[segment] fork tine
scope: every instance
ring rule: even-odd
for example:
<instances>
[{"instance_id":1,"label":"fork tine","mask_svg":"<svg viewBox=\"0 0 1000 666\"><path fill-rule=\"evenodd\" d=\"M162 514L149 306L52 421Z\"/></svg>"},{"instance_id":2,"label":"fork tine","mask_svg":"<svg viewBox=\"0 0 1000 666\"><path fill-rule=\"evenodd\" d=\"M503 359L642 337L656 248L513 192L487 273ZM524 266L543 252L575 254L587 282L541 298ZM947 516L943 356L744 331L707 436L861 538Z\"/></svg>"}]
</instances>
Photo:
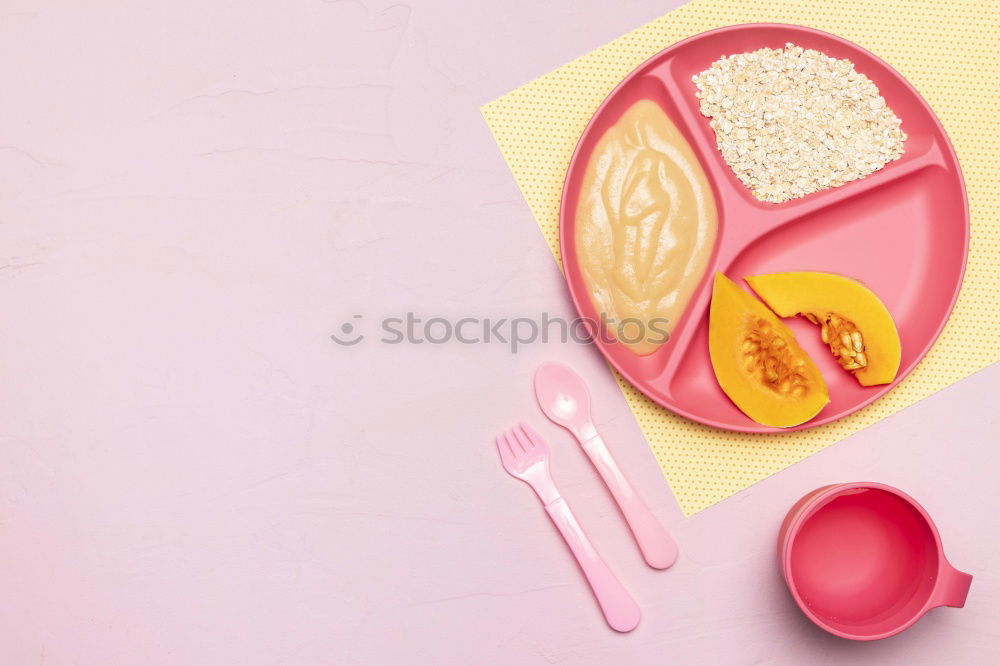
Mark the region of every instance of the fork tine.
<instances>
[{"instance_id":1,"label":"fork tine","mask_svg":"<svg viewBox=\"0 0 1000 666\"><path fill-rule=\"evenodd\" d=\"M511 432L516 439L526 454L534 448L520 425L511 430Z\"/></svg>"},{"instance_id":2,"label":"fork tine","mask_svg":"<svg viewBox=\"0 0 1000 666\"><path fill-rule=\"evenodd\" d=\"M544 439L527 424L523 422L519 424L519 426L533 447L544 451L547 449L547 445Z\"/></svg>"},{"instance_id":3,"label":"fork tine","mask_svg":"<svg viewBox=\"0 0 1000 666\"><path fill-rule=\"evenodd\" d=\"M513 461L514 456L509 443L504 435L496 437L496 442L498 450L502 463L505 468L509 467Z\"/></svg>"},{"instance_id":4,"label":"fork tine","mask_svg":"<svg viewBox=\"0 0 1000 666\"><path fill-rule=\"evenodd\" d=\"M509 430L503 434L505 439L506 440L514 458L516 459L522 456L524 452L523 444L517 439L513 431L514 430Z\"/></svg>"},{"instance_id":5,"label":"fork tine","mask_svg":"<svg viewBox=\"0 0 1000 666\"><path fill-rule=\"evenodd\" d=\"M509 430L502 433L501 436L507 445L510 451L513 460L522 454L522 449L518 445L512 435L512 432Z\"/></svg>"}]
</instances>

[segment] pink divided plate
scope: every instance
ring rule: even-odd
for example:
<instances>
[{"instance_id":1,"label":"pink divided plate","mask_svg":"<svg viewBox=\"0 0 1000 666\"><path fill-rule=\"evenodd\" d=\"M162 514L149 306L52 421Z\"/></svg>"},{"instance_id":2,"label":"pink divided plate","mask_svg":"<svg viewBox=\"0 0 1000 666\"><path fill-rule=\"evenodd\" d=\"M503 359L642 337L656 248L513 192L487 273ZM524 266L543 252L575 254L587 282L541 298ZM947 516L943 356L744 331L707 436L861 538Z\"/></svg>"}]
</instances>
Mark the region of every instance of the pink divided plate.
<instances>
[{"instance_id":1,"label":"pink divided plate","mask_svg":"<svg viewBox=\"0 0 1000 666\"><path fill-rule=\"evenodd\" d=\"M743 414L722 391L715 378L708 351L708 314L714 271L721 271L742 285L744 275L801 270L834 272L859 279L876 292L894 316L901 337L902 359L897 379L891 385L864 387L839 367L820 338L817 327L800 318L785 319L803 348L818 365L828 385L831 401L814 419L791 430L818 426L846 416L884 395L913 369L940 333L956 301L963 276L969 240L969 215L965 188L956 155L938 119L913 87L897 72L876 56L841 38L809 28L776 24L749 24L722 28L688 38L660 52L626 77L598 108L578 143L567 172L560 214L560 241L565 273L574 304L581 316L599 322L598 314L590 301L576 256L574 231L577 199L591 151L606 131L636 100L655 100L680 129L700 161L715 194L719 221L717 243L704 277L670 339L651 355L638 357L621 344L595 338L595 345L621 374L655 402L683 416L711 426L743 432L776 432L782 429L759 425ZM834 58L846 58L875 83L908 134L902 157L866 178L780 204L759 202L737 178L718 152L709 119L701 115L692 77L723 56L789 43L820 51Z\"/></svg>"}]
</instances>

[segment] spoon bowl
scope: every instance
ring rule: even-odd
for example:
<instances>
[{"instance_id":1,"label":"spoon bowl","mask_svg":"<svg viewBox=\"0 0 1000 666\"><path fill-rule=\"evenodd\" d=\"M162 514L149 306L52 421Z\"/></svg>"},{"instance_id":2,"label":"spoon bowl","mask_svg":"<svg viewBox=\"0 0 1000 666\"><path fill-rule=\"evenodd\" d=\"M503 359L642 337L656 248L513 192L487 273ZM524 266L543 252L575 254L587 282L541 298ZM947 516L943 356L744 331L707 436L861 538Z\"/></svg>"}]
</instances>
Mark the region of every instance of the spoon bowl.
<instances>
[{"instance_id":1,"label":"spoon bowl","mask_svg":"<svg viewBox=\"0 0 1000 666\"><path fill-rule=\"evenodd\" d=\"M590 394L582 378L566 366L554 363L546 363L539 367L535 375L534 387L537 401L541 409L550 420L568 429L582 441L597 434L592 422L590 408Z\"/></svg>"}]
</instances>

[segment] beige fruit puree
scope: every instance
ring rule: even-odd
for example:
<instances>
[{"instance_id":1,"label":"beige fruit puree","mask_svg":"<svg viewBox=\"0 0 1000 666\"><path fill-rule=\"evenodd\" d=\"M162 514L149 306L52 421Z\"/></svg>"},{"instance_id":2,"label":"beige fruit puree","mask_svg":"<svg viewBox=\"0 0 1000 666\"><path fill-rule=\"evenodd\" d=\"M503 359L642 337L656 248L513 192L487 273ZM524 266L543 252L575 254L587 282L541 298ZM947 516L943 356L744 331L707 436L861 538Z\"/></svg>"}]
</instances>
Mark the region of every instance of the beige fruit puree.
<instances>
[{"instance_id":1,"label":"beige fruit puree","mask_svg":"<svg viewBox=\"0 0 1000 666\"><path fill-rule=\"evenodd\" d=\"M590 298L607 331L637 355L654 353L674 328L704 273L714 245L717 229L716 207L710 186L690 146L658 104L650 100L641 100L630 107L599 141L588 162L576 213L576 252Z\"/></svg>"}]
</instances>

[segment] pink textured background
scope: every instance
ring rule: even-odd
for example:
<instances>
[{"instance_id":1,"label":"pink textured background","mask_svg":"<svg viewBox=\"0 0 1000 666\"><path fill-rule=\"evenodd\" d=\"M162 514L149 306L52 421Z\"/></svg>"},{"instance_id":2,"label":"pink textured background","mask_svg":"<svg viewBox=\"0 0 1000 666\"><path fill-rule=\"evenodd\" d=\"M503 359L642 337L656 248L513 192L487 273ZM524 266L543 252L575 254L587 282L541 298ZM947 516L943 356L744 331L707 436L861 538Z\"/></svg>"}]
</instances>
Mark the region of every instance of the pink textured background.
<instances>
[{"instance_id":1,"label":"pink textured background","mask_svg":"<svg viewBox=\"0 0 1000 666\"><path fill-rule=\"evenodd\" d=\"M539 343L514 356L502 346L334 346L327 336L355 312L373 320L411 308L423 314L499 316L572 313L557 270L478 112L479 105L672 8L676 2L370 2L303 0L254 2L3 1L0 11L0 369L0 664L448 664L925 663L986 664L1000 659L997 484L1000 368L993 367L688 520L683 520L616 386L591 347ZM976 575L966 610L937 610L900 637L872 645L843 642L814 629L791 603L773 563L774 533L787 506L822 483L861 479L894 483L919 498L936 518L953 564ZM680 542L681 560L667 573L646 568L586 459L533 405L528 378L542 359L566 360L588 377L600 426L624 467ZM568 554L529 491L500 471L490 438L521 417L552 439L557 479L595 542L645 609L642 625L627 637L608 631Z\"/></svg>"}]
</instances>

